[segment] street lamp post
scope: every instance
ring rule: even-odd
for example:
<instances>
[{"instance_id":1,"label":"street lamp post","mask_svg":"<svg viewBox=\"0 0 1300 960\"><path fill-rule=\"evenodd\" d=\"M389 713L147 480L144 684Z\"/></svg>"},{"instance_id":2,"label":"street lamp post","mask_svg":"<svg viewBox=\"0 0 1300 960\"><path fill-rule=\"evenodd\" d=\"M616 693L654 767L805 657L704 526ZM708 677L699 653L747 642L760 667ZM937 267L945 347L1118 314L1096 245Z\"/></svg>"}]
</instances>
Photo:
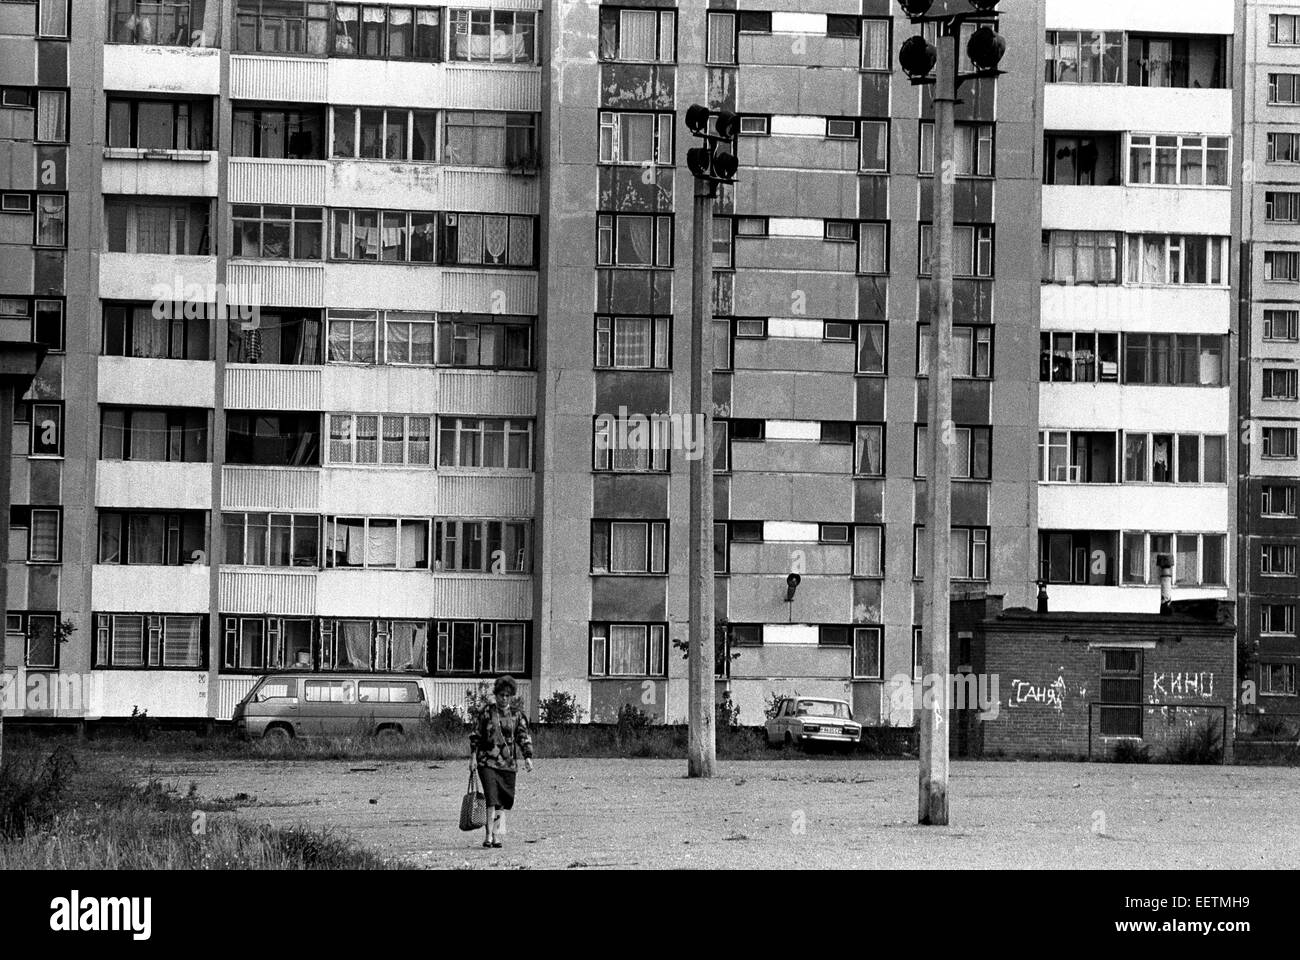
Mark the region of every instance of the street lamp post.
<instances>
[{"instance_id":1,"label":"street lamp post","mask_svg":"<svg viewBox=\"0 0 1300 960\"><path fill-rule=\"evenodd\" d=\"M905 14L913 24L936 23L939 49L920 35L907 39L899 49L900 64L914 85L933 85L935 148L930 263L932 279L932 311L928 355L926 508L924 542L928 548L922 636L922 668L926 683L919 733L918 824L947 826L949 815L947 791L949 766L947 707L949 661L951 478L950 448L953 436L951 416L953 289L953 256L954 110L961 83L973 79L996 76L1005 43L989 24L996 21L997 0L969 0L974 12L926 16L934 0L899 0ZM966 50L977 71L966 75L959 72L962 24L980 22Z\"/></svg>"},{"instance_id":2,"label":"street lamp post","mask_svg":"<svg viewBox=\"0 0 1300 960\"><path fill-rule=\"evenodd\" d=\"M712 111L701 105L692 105L685 115L686 126L703 144L688 151L687 164L694 178L692 327L691 332L691 411L700 415L705 434L699 438L699 457L690 461L689 560L689 610L691 638L688 647L688 777L708 777L716 774L716 748L714 694L714 619L712 387L712 237L713 203L718 183L733 183L738 164L733 145L739 124L738 118L730 111ZM721 144L732 145L733 153L718 149ZM711 120L716 133L708 132Z\"/></svg>"}]
</instances>

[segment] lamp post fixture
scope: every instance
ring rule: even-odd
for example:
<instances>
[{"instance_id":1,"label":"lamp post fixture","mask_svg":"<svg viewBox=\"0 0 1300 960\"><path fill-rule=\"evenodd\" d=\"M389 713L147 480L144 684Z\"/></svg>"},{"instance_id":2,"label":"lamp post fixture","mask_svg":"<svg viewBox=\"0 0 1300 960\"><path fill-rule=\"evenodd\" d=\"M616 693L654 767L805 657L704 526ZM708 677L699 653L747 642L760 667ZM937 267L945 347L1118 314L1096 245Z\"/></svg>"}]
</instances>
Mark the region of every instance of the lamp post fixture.
<instances>
[{"instance_id":1,"label":"lamp post fixture","mask_svg":"<svg viewBox=\"0 0 1300 960\"><path fill-rule=\"evenodd\" d=\"M947 715L949 660L951 482L950 460L953 296L953 253L954 109L962 82L1001 75L998 65L1005 50L1005 41L995 30L998 0L968 0L973 11L927 15L934 0L899 0L904 14L913 25L935 23L938 47L920 35L909 38L899 48L899 64L914 85L934 85L935 148L930 262L932 278L932 310L928 360L927 423L928 467L924 542L928 548L922 639L922 673L927 680L919 733L918 824L947 826L949 817L947 790L949 766ZM980 23L967 44L967 55L977 70L964 74L959 72L962 25Z\"/></svg>"},{"instance_id":2,"label":"lamp post fixture","mask_svg":"<svg viewBox=\"0 0 1300 960\"><path fill-rule=\"evenodd\" d=\"M700 139L702 145L688 150L686 163L695 180L693 230L693 276L691 346L691 411L700 415L705 430L699 446L701 457L690 461L689 559L689 612L691 637L688 649L688 777L713 777L716 772L714 618L712 387L712 247L713 200L719 183L733 183L738 166L734 145L740 119L730 111L714 111L697 104L688 109L684 119L691 134Z\"/></svg>"}]
</instances>

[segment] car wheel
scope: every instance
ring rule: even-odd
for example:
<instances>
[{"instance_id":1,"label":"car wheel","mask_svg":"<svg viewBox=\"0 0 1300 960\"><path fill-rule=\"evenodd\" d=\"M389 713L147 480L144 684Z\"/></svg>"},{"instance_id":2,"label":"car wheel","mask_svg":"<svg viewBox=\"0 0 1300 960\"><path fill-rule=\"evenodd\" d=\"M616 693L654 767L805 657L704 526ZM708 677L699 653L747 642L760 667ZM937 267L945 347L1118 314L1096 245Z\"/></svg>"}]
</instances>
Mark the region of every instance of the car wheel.
<instances>
[{"instance_id":1,"label":"car wheel","mask_svg":"<svg viewBox=\"0 0 1300 960\"><path fill-rule=\"evenodd\" d=\"M401 738L402 734L401 728L388 726L382 728L377 731L377 738L382 741L388 742L392 742Z\"/></svg>"},{"instance_id":2,"label":"car wheel","mask_svg":"<svg viewBox=\"0 0 1300 960\"><path fill-rule=\"evenodd\" d=\"M270 741L283 743L292 739L292 732L286 727L282 725L274 725L268 727L263 734L263 739Z\"/></svg>"}]
</instances>

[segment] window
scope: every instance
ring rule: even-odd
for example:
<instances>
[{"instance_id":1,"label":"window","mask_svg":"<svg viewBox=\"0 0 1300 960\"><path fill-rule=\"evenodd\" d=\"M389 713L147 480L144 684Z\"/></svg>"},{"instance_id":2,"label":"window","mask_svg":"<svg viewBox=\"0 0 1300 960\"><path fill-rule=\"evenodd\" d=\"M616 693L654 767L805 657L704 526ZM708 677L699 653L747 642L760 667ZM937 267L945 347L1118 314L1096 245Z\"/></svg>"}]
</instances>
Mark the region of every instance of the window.
<instances>
[{"instance_id":1,"label":"window","mask_svg":"<svg viewBox=\"0 0 1300 960\"><path fill-rule=\"evenodd\" d=\"M603 163L644 165L651 164L671 164L673 160L673 115L668 113L640 113L601 111L599 117L599 162Z\"/></svg>"},{"instance_id":2,"label":"window","mask_svg":"<svg viewBox=\"0 0 1300 960\"><path fill-rule=\"evenodd\" d=\"M1300 133L1270 132L1266 136L1266 161L1270 163L1300 163Z\"/></svg>"},{"instance_id":3,"label":"window","mask_svg":"<svg viewBox=\"0 0 1300 960\"><path fill-rule=\"evenodd\" d=\"M856 371L860 374L873 374L884 375L886 371L887 341L886 325L877 323L859 323L857 327L857 358Z\"/></svg>"},{"instance_id":4,"label":"window","mask_svg":"<svg viewBox=\"0 0 1300 960\"><path fill-rule=\"evenodd\" d=\"M1227 186L1228 182L1229 150L1228 137L1219 137L1134 134L1130 136L1128 182L1132 184Z\"/></svg>"},{"instance_id":5,"label":"window","mask_svg":"<svg viewBox=\"0 0 1300 960\"><path fill-rule=\"evenodd\" d=\"M1224 285L1228 283L1227 266L1228 238L1196 235L1127 235L1127 279L1130 283L1153 284L1203 284Z\"/></svg>"},{"instance_id":6,"label":"window","mask_svg":"<svg viewBox=\"0 0 1300 960\"><path fill-rule=\"evenodd\" d=\"M464 314L444 314L439 318L437 364L445 366L527 370L533 367L532 349L533 323L531 318L519 316Z\"/></svg>"},{"instance_id":7,"label":"window","mask_svg":"<svg viewBox=\"0 0 1300 960\"><path fill-rule=\"evenodd\" d=\"M401 466L431 466L430 436L431 416L333 413L328 415L329 442L327 463L334 464Z\"/></svg>"},{"instance_id":8,"label":"window","mask_svg":"<svg viewBox=\"0 0 1300 960\"><path fill-rule=\"evenodd\" d=\"M11 506L10 511L10 556L13 561L46 564L61 563L61 509L24 506Z\"/></svg>"},{"instance_id":9,"label":"window","mask_svg":"<svg viewBox=\"0 0 1300 960\"><path fill-rule=\"evenodd\" d=\"M739 134L743 136L770 136L770 117L764 116L749 115L739 117Z\"/></svg>"},{"instance_id":10,"label":"window","mask_svg":"<svg viewBox=\"0 0 1300 960\"><path fill-rule=\"evenodd\" d=\"M769 35L772 31L772 20L770 12L740 12L738 16L737 25L738 32L765 33Z\"/></svg>"},{"instance_id":11,"label":"window","mask_svg":"<svg viewBox=\"0 0 1300 960\"><path fill-rule=\"evenodd\" d=\"M1297 400L1297 379L1298 371L1294 368L1285 369L1281 368L1263 368L1263 400Z\"/></svg>"},{"instance_id":12,"label":"window","mask_svg":"<svg viewBox=\"0 0 1300 960\"><path fill-rule=\"evenodd\" d=\"M1300 104L1300 75L1294 74L1280 74L1270 73L1268 79L1268 103L1274 105L1295 105Z\"/></svg>"},{"instance_id":13,"label":"window","mask_svg":"<svg viewBox=\"0 0 1300 960\"><path fill-rule=\"evenodd\" d=\"M1292 45L1300 44L1300 32L1297 27L1300 16L1287 14L1269 14L1269 44Z\"/></svg>"},{"instance_id":14,"label":"window","mask_svg":"<svg viewBox=\"0 0 1300 960\"><path fill-rule=\"evenodd\" d=\"M329 568L430 569L430 520L425 518L359 517L325 517L324 522L324 566Z\"/></svg>"},{"instance_id":15,"label":"window","mask_svg":"<svg viewBox=\"0 0 1300 960\"><path fill-rule=\"evenodd\" d=\"M105 201L105 238L108 251L121 253L174 255L208 255L211 251L208 200L178 201L147 200L124 197L107 197Z\"/></svg>"},{"instance_id":16,"label":"window","mask_svg":"<svg viewBox=\"0 0 1300 960\"><path fill-rule=\"evenodd\" d=\"M201 615L143 614L96 614L95 667L115 667L182 669L206 669L206 617Z\"/></svg>"},{"instance_id":17,"label":"window","mask_svg":"<svg viewBox=\"0 0 1300 960\"><path fill-rule=\"evenodd\" d=\"M669 468L669 451L673 443L671 419L666 414L640 419L617 419L609 415L597 416L593 422L593 470L624 473L667 472Z\"/></svg>"},{"instance_id":18,"label":"window","mask_svg":"<svg viewBox=\"0 0 1300 960\"><path fill-rule=\"evenodd\" d=\"M1079 530L1040 530L1038 540L1039 578L1049 583L1113 586L1117 584L1116 548L1118 540L1115 532Z\"/></svg>"},{"instance_id":19,"label":"window","mask_svg":"<svg viewBox=\"0 0 1300 960\"><path fill-rule=\"evenodd\" d=\"M50 193L4 192L0 196L0 244L33 245L39 247L62 247L66 245L66 217L67 195Z\"/></svg>"},{"instance_id":20,"label":"window","mask_svg":"<svg viewBox=\"0 0 1300 960\"><path fill-rule=\"evenodd\" d=\"M449 33L448 60L459 61L532 64L536 62L536 12L492 9L448 9Z\"/></svg>"},{"instance_id":21,"label":"window","mask_svg":"<svg viewBox=\"0 0 1300 960\"><path fill-rule=\"evenodd\" d=\"M830 341L845 341L852 342L854 338L854 324L847 321L825 321L823 325L823 339Z\"/></svg>"},{"instance_id":22,"label":"window","mask_svg":"<svg viewBox=\"0 0 1300 960\"><path fill-rule=\"evenodd\" d=\"M15 424L25 424L29 431L29 441L25 444L31 457L61 457L63 453L62 439L63 401L45 403L17 401L15 405Z\"/></svg>"},{"instance_id":23,"label":"window","mask_svg":"<svg viewBox=\"0 0 1300 960\"><path fill-rule=\"evenodd\" d=\"M838 421L821 421L820 426L820 443L852 443L854 435L854 424L850 422Z\"/></svg>"},{"instance_id":24,"label":"window","mask_svg":"<svg viewBox=\"0 0 1300 960\"><path fill-rule=\"evenodd\" d=\"M991 427L952 427L949 448L949 461L952 479L991 479ZM926 476L930 454L926 426L919 424L916 428L916 477L921 478Z\"/></svg>"},{"instance_id":25,"label":"window","mask_svg":"<svg viewBox=\"0 0 1300 960\"><path fill-rule=\"evenodd\" d=\"M319 311L302 311L266 308L259 308L259 325L251 329L242 329L242 323L232 322L227 325L227 362L232 363L258 363L292 365L314 365L322 362L321 332L322 324Z\"/></svg>"},{"instance_id":26,"label":"window","mask_svg":"<svg viewBox=\"0 0 1300 960\"><path fill-rule=\"evenodd\" d=\"M37 0L38 6L37 37L67 38L69 34L68 24L69 10L69 0Z\"/></svg>"},{"instance_id":27,"label":"window","mask_svg":"<svg viewBox=\"0 0 1300 960\"><path fill-rule=\"evenodd\" d=\"M1291 282L1300 282L1300 253L1288 251L1269 250L1264 252L1264 279L1268 281Z\"/></svg>"},{"instance_id":28,"label":"window","mask_svg":"<svg viewBox=\"0 0 1300 960\"><path fill-rule=\"evenodd\" d=\"M736 14L710 11L707 22L707 63L713 64L733 65L737 63L737 29Z\"/></svg>"},{"instance_id":29,"label":"window","mask_svg":"<svg viewBox=\"0 0 1300 960\"><path fill-rule=\"evenodd\" d=\"M1042 245L1043 281L1051 283L1078 284L1115 284L1120 282L1119 255L1120 234L1108 232L1050 230L1042 232Z\"/></svg>"},{"instance_id":30,"label":"window","mask_svg":"<svg viewBox=\"0 0 1300 960\"><path fill-rule=\"evenodd\" d=\"M737 318L735 322L735 338L750 339L761 339L766 338L766 318Z\"/></svg>"},{"instance_id":31,"label":"window","mask_svg":"<svg viewBox=\"0 0 1300 960\"><path fill-rule=\"evenodd\" d=\"M99 511L99 545L97 562L101 564L156 565L180 566L195 563L206 564L206 514L200 512L162 513Z\"/></svg>"},{"instance_id":32,"label":"window","mask_svg":"<svg viewBox=\"0 0 1300 960\"><path fill-rule=\"evenodd\" d=\"M496 266L534 268L536 264L536 244L537 218L532 216L493 214L447 213L443 215L442 262L448 265Z\"/></svg>"},{"instance_id":33,"label":"window","mask_svg":"<svg viewBox=\"0 0 1300 960\"><path fill-rule=\"evenodd\" d=\"M435 522L434 542L435 546L434 570L501 574L528 573L531 569L531 523L526 520L442 520Z\"/></svg>"},{"instance_id":34,"label":"window","mask_svg":"<svg viewBox=\"0 0 1300 960\"><path fill-rule=\"evenodd\" d=\"M531 669L529 642L530 624L513 622L437 621L437 652L434 671L439 675L470 674L497 676L508 671L516 676L526 676Z\"/></svg>"},{"instance_id":35,"label":"window","mask_svg":"<svg viewBox=\"0 0 1300 960\"><path fill-rule=\"evenodd\" d=\"M1230 36L1198 36L1142 35L1129 33L1127 45L1127 84L1133 86L1175 88L1226 88L1230 86L1228 69L1231 58Z\"/></svg>"},{"instance_id":36,"label":"window","mask_svg":"<svg viewBox=\"0 0 1300 960\"><path fill-rule=\"evenodd\" d=\"M1116 431L1083 431L1049 430L1040 431L1038 441L1039 467L1038 482L1113 483L1119 479L1116 463L1117 437Z\"/></svg>"},{"instance_id":37,"label":"window","mask_svg":"<svg viewBox=\"0 0 1300 960\"><path fill-rule=\"evenodd\" d=\"M1263 316L1263 336L1264 340L1294 342L1300 338L1300 311L1287 309L1265 309Z\"/></svg>"},{"instance_id":38,"label":"window","mask_svg":"<svg viewBox=\"0 0 1300 960\"><path fill-rule=\"evenodd\" d=\"M368 262L436 263L436 213L380 210L336 210L331 211L332 234L331 259Z\"/></svg>"},{"instance_id":39,"label":"window","mask_svg":"<svg viewBox=\"0 0 1300 960\"><path fill-rule=\"evenodd\" d=\"M1134 649L1110 649L1101 651L1099 724L1101 736L1141 737L1143 720L1142 695L1143 651Z\"/></svg>"},{"instance_id":40,"label":"window","mask_svg":"<svg viewBox=\"0 0 1300 960\"><path fill-rule=\"evenodd\" d=\"M234 204L232 209L234 248L231 256L254 258L308 260L320 260L322 256L323 209L319 207L310 207L279 205Z\"/></svg>"},{"instance_id":41,"label":"window","mask_svg":"<svg viewBox=\"0 0 1300 960\"><path fill-rule=\"evenodd\" d=\"M666 572L667 521L644 522L593 520L591 540L591 572L595 574L662 574Z\"/></svg>"},{"instance_id":42,"label":"window","mask_svg":"<svg viewBox=\"0 0 1300 960\"><path fill-rule=\"evenodd\" d=\"M889 120L862 120L860 126L860 137L859 168L860 172L879 173L889 172Z\"/></svg>"},{"instance_id":43,"label":"window","mask_svg":"<svg viewBox=\"0 0 1300 960\"><path fill-rule=\"evenodd\" d=\"M333 111L332 144L331 157L432 162L437 160L437 113L431 110L335 107Z\"/></svg>"},{"instance_id":44,"label":"window","mask_svg":"<svg viewBox=\"0 0 1300 960\"><path fill-rule=\"evenodd\" d=\"M1271 222L1295 223L1300 222L1300 192L1266 191L1265 196L1265 220Z\"/></svg>"},{"instance_id":45,"label":"window","mask_svg":"<svg viewBox=\"0 0 1300 960\"><path fill-rule=\"evenodd\" d=\"M59 613L49 613L9 612L7 616L6 637L13 637L22 643L24 651L24 665L30 670L57 670L59 663Z\"/></svg>"},{"instance_id":46,"label":"window","mask_svg":"<svg viewBox=\"0 0 1300 960\"><path fill-rule=\"evenodd\" d=\"M1297 517L1296 496L1296 487L1289 485L1280 485L1272 484L1261 486L1261 516L1274 517Z\"/></svg>"},{"instance_id":47,"label":"window","mask_svg":"<svg viewBox=\"0 0 1300 960\"><path fill-rule=\"evenodd\" d=\"M858 241L858 272L862 274L883 275L888 274L888 223L863 222L856 225Z\"/></svg>"},{"instance_id":48,"label":"window","mask_svg":"<svg viewBox=\"0 0 1300 960\"><path fill-rule=\"evenodd\" d=\"M334 7L334 20L332 53L337 56L356 56L369 59L410 59L424 61L438 61L442 55L441 10L391 6L364 5L336 3Z\"/></svg>"},{"instance_id":49,"label":"window","mask_svg":"<svg viewBox=\"0 0 1300 960\"><path fill-rule=\"evenodd\" d=\"M893 68L891 37L891 21L887 19L866 18L861 21L861 49L862 55L861 66L863 70L877 72L890 72Z\"/></svg>"},{"instance_id":50,"label":"window","mask_svg":"<svg viewBox=\"0 0 1300 960\"><path fill-rule=\"evenodd\" d=\"M600 35L599 58L604 61L675 63L676 12L672 10L639 10L602 6L600 10Z\"/></svg>"},{"instance_id":51,"label":"window","mask_svg":"<svg viewBox=\"0 0 1300 960\"><path fill-rule=\"evenodd\" d=\"M952 332L952 348L951 355L952 377L989 379L992 375L992 348L993 328L989 326L954 325ZM928 365L930 348L930 324L918 324L917 376L928 376Z\"/></svg>"},{"instance_id":52,"label":"window","mask_svg":"<svg viewBox=\"0 0 1300 960\"><path fill-rule=\"evenodd\" d=\"M174 311L156 311L152 305L104 304L102 355L109 356L204 360L210 359L209 340L209 325L205 316L198 318L170 318L166 315ZM156 313L164 313L160 318Z\"/></svg>"},{"instance_id":53,"label":"window","mask_svg":"<svg viewBox=\"0 0 1300 960\"><path fill-rule=\"evenodd\" d=\"M858 525L853 527L853 577L879 578L884 576L883 551L883 527L878 525Z\"/></svg>"},{"instance_id":54,"label":"window","mask_svg":"<svg viewBox=\"0 0 1300 960\"><path fill-rule=\"evenodd\" d=\"M597 264L604 266L671 267L673 263L673 218L669 216L658 216L619 214L600 214L598 218Z\"/></svg>"},{"instance_id":55,"label":"window","mask_svg":"<svg viewBox=\"0 0 1300 960\"><path fill-rule=\"evenodd\" d=\"M854 455L854 473L858 476L880 477L884 476L884 440L885 428L883 424L859 424L856 429L856 435Z\"/></svg>"},{"instance_id":56,"label":"window","mask_svg":"<svg viewBox=\"0 0 1300 960\"><path fill-rule=\"evenodd\" d=\"M1124 334L1123 339L1123 382L1130 384L1182 385L1191 386L1222 386L1225 382L1226 373L1223 362L1225 345L1223 335Z\"/></svg>"},{"instance_id":57,"label":"window","mask_svg":"<svg viewBox=\"0 0 1300 960\"><path fill-rule=\"evenodd\" d=\"M711 232L711 257L714 270L731 270L734 266L734 242L738 218L715 215L710 218ZM755 221L760 221L765 235L767 227L765 219L755 218L745 218L750 229L755 229Z\"/></svg>"},{"instance_id":58,"label":"window","mask_svg":"<svg viewBox=\"0 0 1300 960\"><path fill-rule=\"evenodd\" d=\"M729 557L728 524L724 521L714 523L713 530L714 574L727 575L729 568ZM715 448L715 470L719 469L719 462L724 464L721 470L725 468L725 458L719 458ZM718 435L719 426L725 428L725 421L714 420L715 439Z\"/></svg>"},{"instance_id":59,"label":"window","mask_svg":"<svg viewBox=\"0 0 1300 960\"><path fill-rule=\"evenodd\" d=\"M988 278L993 276L993 226L955 225L954 230L953 254L954 276ZM929 276L930 270L932 224L920 224L920 264L919 273L923 276Z\"/></svg>"},{"instance_id":60,"label":"window","mask_svg":"<svg viewBox=\"0 0 1300 960\"><path fill-rule=\"evenodd\" d=\"M955 175L966 177L987 177L993 175L995 149L994 128L993 124L970 124L962 123L955 126L953 168ZM935 127L933 123L926 121L920 127L920 163L919 172L924 175L934 173L936 157Z\"/></svg>"},{"instance_id":61,"label":"window","mask_svg":"<svg viewBox=\"0 0 1300 960\"><path fill-rule=\"evenodd\" d=\"M322 416L315 413L293 413L277 411L227 411L226 458L227 463L272 466L314 466L320 463L319 440Z\"/></svg>"},{"instance_id":62,"label":"window","mask_svg":"<svg viewBox=\"0 0 1300 960\"><path fill-rule=\"evenodd\" d=\"M883 631L878 627L853 627L852 632L852 679L878 680L882 679L883 649Z\"/></svg>"},{"instance_id":63,"label":"window","mask_svg":"<svg viewBox=\"0 0 1300 960\"><path fill-rule=\"evenodd\" d=\"M1125 432L1124 482L1184 483L1226 483L1226 437L1219 435L1207 435L1160 433L1152 434Z\"/></svg>"},{"instance_id":64,"label":"window","mask_svg":"<svg viewBox=\"0 0 1300 960\"><path fill-rule=\"evenodd\" d=\"M107 131L105 145L111 148L132 148L150 151L185 150L208 150L213 148L212 127L212 108L210 100L155 100L109 97L107 101ZM238 110L235 130L238 132Z\"/></svg>"},{"instance_id":65,"label":"window","mask_svg":"<svg viewBox=\"0 0 1300 960\"><path fill-rule=\"evenodd\" d=\"M1268 635L1276 635L1295 636L1295 604L1262 604L1261 609L1261 633Z\"/></svg>"},{"instance_id":66,"label":"window","mask_svg":"<svg viewBox=\"0 0 1300 960\"><path fill-rule=\"evenodd\" d=\"M1260 663L1259 668L1259 693L1263 695L1284 696L1296 696L1298 691L1297 682L1297 665L1293 663Z\"/></svg>"},{"instance_id":67,"label":"window","mask_svg":"<svg viewBox=\"0 0 1300 960\"><path fill-rule=\"evenodd\" d=\"M1047 31L1045 50L1045 83L1119 84L1124 82L1124 35L1120 32L1068 30L1070 31Z\"/></svg>"},{"instance_id":68,"label":"window","mask_svg":"<svg viewBox=\"0 0 1300 960\"><path fill-rule=\"evenodd\" d=\"M1174 558L1173 579L1176 585L1222 586L1226 584L1226 536L1222 534L1181 534L1125 532L1123 536L1123 584L1159 584L1160 570L1156 561L1162 553Z\"/></svg>"},{"instance_id":69,"label":"window","mask_svg":"<svg viewBox=\"0 0 1300 960\"><path fill-rule=\"evenodd\" d=\"M1285 577L1296 577L1296 555L1297 549L1295 545L1279 544L1265 544L1260 547L1261 553L1260 572L1262 576Z\"/></svg>"},{"instance_id":70,"label":"window","mask_svg":"<svg viewBox=\"0 0 1300 960\"><path fill-rule=\"evenodd\" d=\"M207 411L201 409L121 408L103 406L101 410L101 429L99 459L162 462L205 462L209 460L207 445Z\"/></svg>"},{"instance_id":71,"label":"window","mask_svg":"<svg viewBox=\"0 0 1300 960\"><path fill-rule=\"evenodd\" d=\"M591 677L666 677L666 624L591 623L590 628L590 649L589 667Z\"/></svg>"},{"instance_id":72,"label":"window","mask_svg":"<svg viewBox=\"0 0 1300 960\"><path fill-rule=\"evenodd\" d=\"M956 580L988 581L989 576L989 529L984 527L963 527L953 526L950 532L950 576ZM928 550L924 525L916 525L914 537L914 577L922 578L928 569Z\"/></svg>"},{"instance_id":73,"label":"window","mask_svg":"<svg viewBox=\"0 0 1300 960\"><path fill-rule=\"evenodd\" d=\"M0 87L0 140L67 143L68 91L56 89L40 89L21 87Z\"/></svg>"},{"instance_id":74,"label":"window","mask_svg":"<svg viewBox=\"0 0 1300 960\"><path fill-rule=\"evenodd\" d=\"M426 621L351 619L344 620L322 619L319 623L319 670L327 670L423 672L426 666L428 626ZM328 700L350 702L356 697L394 700L400 697L406 700L419 699L416 684L399 683L381 686L363 681L354 688L351 681L305 681L304 696L306 700ZM274 621L267 619L268 656L274 656L276 652L273 635ZM310 657L304 657L299 646L295 668L312 669ZM297 639L298 645L309 640L309 634L302 630ZM241 628L247 622L257 627L259 620L241 620ZM287 662L292 651L284 650L284 657ZM227 642L232 639L227 626Z\"/></svg>"},{"instance_id":75,"label":"window","mask_svg":"<svg viewBox=\"0 0 1300 960\"><path fill-rule=\"evenodd\" d=\"M827 117L826 122L826 138L831 139L855 139L858 135L858 124L856 120L843 118Z\"/></svg>"},{"instance_id":76,"label":"window","mask_svg":"<svg viewBox=\"0 0 1300 960\"><path fill-rule=\"evenodd\" d=\"M1044 167L1043 182L1047 185L1120 185L1120 135L1111 133L1065 133L1047 132L1044 138Z\"/></svg>"},{"instance_id":77,"label":"window","mask_svg":"<svg viewBox=\"0 0 1300 960\"><path fill-rule=\"evenodd\" d=\"M224 536L224 564L235 565L314 568L320 565L320 521L316 515L253 513L238 512L222 514L222 525Z\"/></svg>"},{"instance_id":78,"label":"window","mask_svg":"<svg viewBox=\"0 0 1300 960\"><path fill-rule=\"evenodd\" d=\"M1297 456L1297 429L1282 427L1262 427L1261 432L1262 450L1261 457L1268 459L1276 459L1295 460Z\"/></svg>"},{"instance_id":79,"label":"window","mask_svg":"<svg viewBox=\"0 0 1300 960\"><path fill-rule=\"evenodd\" d=\"M532 469L532 436L533 424L531 420L439 417L439 467L505 468L528 470Z\"/></svg>"},{"instance_id":80,"label":"window","mask_svg":"<svg viewBox=\"0 0 1300 960\"><path fill-rule=\"evenodd\" d=\"M205 47L217 46L216 10L208 11L209 4L219 9L218 0L109 0L108 39L109 43ZM206 28L210 23L212 28L211 35Z\"/></svg>"},{"instance_id":81,"label":"window","mask_svg":"<svg viewBox=\"0 0 1300 960\"><path fill-rule=\"evenodd\" d=\"M450 165L508 167L535 165L538 154L537 114L478 111L447 111L444 116L443 131L443 163Z\"/></svg>"},{"instance_id":82,"label":"window","mask_svg":"<svg viewBox=\"0 0 1300 960\"><path fill-rule=\"evenodd\" d=\"M62 352L64 348L64 302L60 299L50 299L0 296L0 321L12 330L25 323L30 330L30 341L46 346L49 352Z\"/></svg>"},{"instance_id":83,"label":"window","mask_svg":"<svg viewBox=\"0 0 1300 960\"><path fill-rule=\"evenodd\" d=\"M328 3L309 0L236 0L235 8L236 24L235 51L250 53L304 53L323 57L329 53L330 7Z\"/></svg>"},{"instance_id":84,"label":"window","mask_svg":"<svg viewBox=\"0 0 1300 960\"><path fill-rule=\"evenodd\" d=\"M384 317L384 356L387 363L403 365L431 365L434 360L435 323L431 314L396 311L386 311Z\"/></svg>"}]
</instances>

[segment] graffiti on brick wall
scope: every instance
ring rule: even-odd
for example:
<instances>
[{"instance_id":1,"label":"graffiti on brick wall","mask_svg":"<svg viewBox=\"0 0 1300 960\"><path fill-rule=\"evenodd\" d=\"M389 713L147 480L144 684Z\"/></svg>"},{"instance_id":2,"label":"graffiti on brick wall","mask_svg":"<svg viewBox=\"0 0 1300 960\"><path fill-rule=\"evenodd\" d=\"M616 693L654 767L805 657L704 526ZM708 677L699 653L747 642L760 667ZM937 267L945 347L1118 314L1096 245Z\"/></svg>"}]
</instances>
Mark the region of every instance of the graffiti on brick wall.
<instances>
[{"instance_id":1,"label":"graffiti on brick wall","mask_svg":"<svg viewBox=\"0 0 1300 960\"><path fill-rule=\"evenodd\" d=\"M1162 697L1177 696L1191 697L1196 695L1205 698L1213 697L1214 692L1214 672L1154 672L1152 678L1152 701Z\"/></svg>"},{"instance_id":2,"label":"graffiti on brick wall","mask_svg":"<svg viewBox=\"0 0 1300 960\"><path fill-rule=\"evenodd\" d=\"M1056 680L1050 683L1036 683L1032 681L1011 680L1012 691L1008 701L1008 707L1015 708L1030 705L1041 705L1050 707L1059 713L1063 712L1066 692L1066 683L1062 674L1058 674Z\"/></svg>"}]
</instances>

